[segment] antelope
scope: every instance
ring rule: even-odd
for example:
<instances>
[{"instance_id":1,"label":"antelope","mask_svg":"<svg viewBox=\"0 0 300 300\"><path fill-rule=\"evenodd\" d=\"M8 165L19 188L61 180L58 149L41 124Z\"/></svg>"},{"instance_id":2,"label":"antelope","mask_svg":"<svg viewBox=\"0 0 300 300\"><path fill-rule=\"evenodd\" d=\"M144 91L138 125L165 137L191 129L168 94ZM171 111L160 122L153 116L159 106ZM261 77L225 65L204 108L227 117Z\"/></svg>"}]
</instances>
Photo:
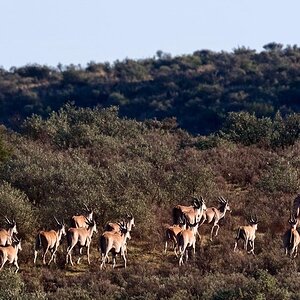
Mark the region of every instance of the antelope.
<instances>
[{"instance_id":1,"label":"antelope","mask_svg":"<svg viewBox=\"0 0 300 300\"><path fill-rule=\"evenodd\" d=\"M17 234L18 233L16 224L15 220L10 221L5 215L4 217L9 228L7 230L5 229L0 229L0 246L12 245L12 238L13 234Z\"/></svg>"},{"instance_id":2,"label":"antelope","mask_svg":"<svg viewBox=\"0 0 300 300\"><path fill-rule=\"evenodd\" d=\"M132 214L127 214L126 218L126 221L124 221L128 232L129 233L128 238L129 239L131 239L130 233L133 227L135 227L134 218ZM110 222L105 225L105 231L120 232L121 232L121 230L120 223L114 223Z\"/></svg>"},{"instance_id":3,"label":"antelope","mask_svg":"<svg viewBox=\"0 0 300 300\"><path fill-rule=\"evenodd\" d=\"M124 265L125 269L127 265L126 254L126 243L127 239L129 236L129 232L125 222L124 222L120 224L120 232L114 231L107 231L103 233L100 237L100 248L101 252L102 260L100 267L100 269L104 269L102 268L105 267L106 260L108 260L108 256L109 252L112 252L112 260L113 264L112 267L114 268L116 264L116 254L119 253L123 257L124 263Z\"/></svg>"},{"instance_id":4,"label":"antelope","mask_svg":"<svg viewBox=\"0 0 300 300\"><path fill-rule=\"evenodd\" d=\"M177 247L177 236L181 231L186 229L186 221L185 219L179 224L175 224L171 226L169 225L166 226L165 237L165 242L164 253L167 253L168 241L171 241L173 244L173 250L175 254L176 257L178 257L176 249Z\"/></svg>"},{"instance_id":5,"label":"antelope","mask_svg":"<svg viewBox=\"0 0 300 300\"><path fill-rule=\"evenodd\" d=\"M71 253L72 255L72 250L78 243L79 249L79 253L80 255L77 261L77 264L79 264L81 257L80 257L82 253L82 248L85 247L87 248L87 256L88 264L90 264L90 253L89 253L92 236L94 232L97 233L96 223L94 220L90 221L90 220L86 218L86 222L88 226L88 228L80 227L82 228L69 228L67 234L67 241L68 243L66 259L66 265L70 259L71 266L75 265L73 263Z\"/></svg>"},{"instance_id":6,"label":"antelope","mask_svg":"<svg viewBox=\"0 0 300 300\"><path fill-rule=\"evenodd\" d=\"M284 235L283 238L283 240L286 256L289 252L289 254L291 258L295 258L297 256L298 246L300 242L300 235L298 231L297 230L297 220L291 213L291 216L289 220L289 223L291 227Z\"/></svg>"},{"instance_id":7,"label":"antelope","mask_svg":"<svg viewBox=\"0 0 300 300\"><path fill-rule=\"evenodd\" d=\"M43 256L42 256L44 266L46 263L46 255L48 251L49 250L51 254L51 257L48 263L49 266L53 259L56 264L56 253L63 235L65 236L66 235L65 226L64 222L60 222L54 217L55 220L58 226L57 230L44 231L40 231L37 236L36 239L34 251L34 265L36 262L38 252L42 247L43 249Z\"/></svg>"},{"instance_id":8,"label":"antelope","mask_svg":"<svg viewBox=\"0 0 300 300\"><path fill-rule=\"evenodd\" d=\"M16 268L15 273L17 273L19 269L18 260L18 251L21 250L22 250L21 244L21 240L20 240L15 236L13 236L12 239L12 245L4 246L6 247L1 246L0 249L0 258L1 264L0 269L1 271L3 267L7 261L11 264L12 263L14 264Z\"/></svg>"},{"instance_id":9,"label":"antelope","mask_svg":"<svg viewBox=\"0 0 300 300\"><path fill-rule=\"evenodd\" d=\"M88 216L82 215L78 215L72 216L71 221L71 227L74 228L88 228L89 225L88 224L86 221L86 219L90 221L90 223L93 219L93 210L89 209L85 203L84 205L84 209L87 215Z\"/></svg>"},{"instance_id":10,"label":"antelope","mask_svg":"<svg viewBox=\"0 0 300 300\"><path fill-rule=\"evenodd\" d=\"M195 222L192 224L187 220L188 229L183 230L178 233L177 237L177 241L180 259L179 257L179 265L180 267L183 263L183 257L185 253L185 261L189 260L188 259L188 248L192 248L194 256L195 254L196 235L196 233L197 235L199 222Z\"/></svg>"},{"instance_id":11,"label":"antelope","mask_svg":"<svg viewBox=\"0 0 300 300\"><path fill-rule=\"evenodd\" d=\"M241 239L244 241L244 248L247 252L248 242L251 249L252 250L248 251L249 255L251 252L254 256L254 246L255 234L257 230L258 222L257 217L253 218L252 215L249 220L249 225L245 226L240 226L238 229L237 234L235 239L234 252L235 252L237 248L238 240Z\"/></svg>"},{"instance_id":12,"label":"antelope","mask_svg":"<svg viewBox=\"0 0 300 300\"><path fill-rule=\"evenodd\" d=\"M206 209L206 210L203 214L203 220L200 225L201 225L205 222L209 224L213 221L213 225L211 231L211 236L210 240L212 241L213 237L214 228L217 227L215 234L216 237L218 235L219 227L220 227L218 223L221 219L225 217L226 211L232 212L231 211L231 210L227 200L225 200L222 196L217 198L220 204L220 206L218 209L214 207L210 207Z\"/></svg>"},{"instance_id":13,"label":"antelope","mask_svg":"<svg viewBox=\"0 0 300 300\"><path fill-rule=\"evenodd\" d=\"M200 221L204 211L206 210L206 206L202 196L199 201L199 199L193 196L193 205L191 206L176 205L173 209L173 223L175 224L179 224L181 219L186 218L191 224L195 219L197 223L198 222Z\"/></svg>"}]
</instances>

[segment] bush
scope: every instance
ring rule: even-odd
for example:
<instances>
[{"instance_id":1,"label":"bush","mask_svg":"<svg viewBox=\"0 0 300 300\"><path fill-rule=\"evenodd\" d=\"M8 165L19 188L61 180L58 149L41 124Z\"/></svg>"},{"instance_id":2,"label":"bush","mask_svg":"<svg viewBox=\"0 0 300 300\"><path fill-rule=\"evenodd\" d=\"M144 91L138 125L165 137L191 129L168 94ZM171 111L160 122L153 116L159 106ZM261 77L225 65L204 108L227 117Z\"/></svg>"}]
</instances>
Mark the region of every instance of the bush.
<instances>
[{"instance_id":1,"label":"bush","mask_svg":"<svg viewBox=\"0 0 300 300\"><path fill-rule=\"evenodd\" d=\"M8 270L4 270L0 272L0 299L7 300L12 300L16 299L21 298L24 287L24 283L21 276L18 274L12 273L12 271Z\"/></svg>"},{"instance_id":2,"label":"bush","mask_svg":"<svg viewBox=\"0 0 300 300\"><path fill-rule=\"evenodd\" d=\"M15 219L17 223L17 227L19 232L22 236L26 236L33 231L36 226L36 216L33 207L25 193L17 189L12 187L10 183L3 181L0 184L0 200L1 198L0 207L0 211L7 216L10 220ZM4 218L1 223L5 226L4 223Z\"/></svg>"}]
</instances>

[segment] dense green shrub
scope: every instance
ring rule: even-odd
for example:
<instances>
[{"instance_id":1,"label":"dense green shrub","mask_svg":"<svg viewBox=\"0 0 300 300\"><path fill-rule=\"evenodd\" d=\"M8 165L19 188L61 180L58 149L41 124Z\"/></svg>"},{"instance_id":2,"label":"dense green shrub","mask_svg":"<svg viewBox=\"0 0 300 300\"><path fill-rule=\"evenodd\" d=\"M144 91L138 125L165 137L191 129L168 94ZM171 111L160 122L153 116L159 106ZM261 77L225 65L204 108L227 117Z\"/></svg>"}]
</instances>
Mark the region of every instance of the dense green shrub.
<instances>
[{"instance_id":1,"label":"dense green shrub","mask_svg":"<svg viewBox=\"0 0 300 300\"><path fill-rule=\"evenodd\" d=\"M0 183L0 211L7 216L10 220L14 219L17 223L18 230L22 236L28 236L36 226L36 213L33 208L33 207L25 193L17 189L12 187L10 183L4 181ZM6 226L3 218L1 218L1 222L4 228Z\"/></svg>"},{"instance_id":2,"label":"dense green shrub","mask_svg":"<svg viewBox=\"0 0 300 300\"><path fill-rule=\"evenodd\" d=\"M19 299L21 298L24 287L24 283L21 276L18 274L13 273L10 271L7 270L0 272L0 299L8 300Z\"/></svg>"},{"instance_id":3,"label":"dense green shrub","mask_svg":"<svg viewBox=\"0 0 300 300\"><path fill-rule=\"evenodd\" d=\"M293 167L288 161L284 160L271 161L268 167L262 176L260 181L258 184L259 188L266 192L273 193L277 192L292 193L297 193L299 187L300 179L300 175L297 168Z\"/></svg>"}]
</instances>

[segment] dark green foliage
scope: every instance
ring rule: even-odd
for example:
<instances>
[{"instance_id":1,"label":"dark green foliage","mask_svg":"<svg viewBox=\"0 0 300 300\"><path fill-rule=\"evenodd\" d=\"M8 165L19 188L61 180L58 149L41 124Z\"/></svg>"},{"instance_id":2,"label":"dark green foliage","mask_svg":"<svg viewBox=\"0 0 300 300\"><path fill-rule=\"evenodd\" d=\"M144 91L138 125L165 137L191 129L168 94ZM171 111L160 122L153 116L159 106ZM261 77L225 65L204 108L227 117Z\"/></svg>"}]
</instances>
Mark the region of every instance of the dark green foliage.
<instances>
[{"instance_id":1,"label":"dark green foliage","mask_svg":"<svg viewBox=\"0 0 300 300\"><path fill-rule=\"evenodd\" d=\"M277 113L274 119L264 117L260 118L256 117L254 114L250 114L246 112L241 112L239 113L229 113L223 128L220 132L220 135L229 140L246 145L251 145L256 144L256 145L268 148L273 147L284 147L292 145L300 138L300 114L290 114L283 118L280 113Z\"/></svg>"},{"instance_id":2,"label":"dark green foliage","mask_svg":"<svg viewBox=\"0 0 300 300\"><path fill-rule=\"evenodd\" d=\"M300 72L299 64L300 50L296 45L284 47L280 44L273 42L265 45L262 52L258 53L254 50L243 47L236 49L231 53L205 50L196 51L192 54L173 57L169 54L158 51L156 57L140 60L126 59L122 61L117 61L112 64L90 62L86 68L74 65L64 66L60 65L56 68L33 64L18 68L12 67L10 71L0 70L0 98L1 102L0 121L8 125L16 127L21 124L22 120L33 113L44 116L53 110L58 111L66 102L73 101L77 106L87 107L119 105L121 115L142 120L155 117L160 120L169 117L176 117L180 127L194 133L209 134L220 129L229 112L247 112L258 117L274 117L278 110L284 116L293 112L300 113L299 103L300 93L299 84ZM294 137L294 132L288 140Z\"/></svg>"}]
</instances>

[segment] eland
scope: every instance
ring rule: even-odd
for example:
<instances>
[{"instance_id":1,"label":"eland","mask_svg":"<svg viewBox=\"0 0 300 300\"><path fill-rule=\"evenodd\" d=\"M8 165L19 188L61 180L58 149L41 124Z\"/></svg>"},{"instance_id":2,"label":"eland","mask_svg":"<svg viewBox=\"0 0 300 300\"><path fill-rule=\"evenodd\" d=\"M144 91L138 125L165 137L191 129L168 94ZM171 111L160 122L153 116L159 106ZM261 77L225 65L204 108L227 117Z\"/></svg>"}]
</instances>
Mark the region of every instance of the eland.
<instances>
[{"instance_id":1,"label":"eland","mask_svg":"<svg viewBox=\"0 0 300 300\"><path fill-rule=\"evenodd\" d=\"M58 226L57 230L44 231L40 231L37 236L36 238L34 250L34 265L36 262L38 251L38 250L43 249L43 256L42 256L44 266L46 263L46 255L49 250L51 254L51 257L48 263L49 266L53 259L56 264L56 253L60 243L62 236L66 236L65 226L64 222L60 222L54 217L55 220Z\"/></svg>"},{"instance_id":2,"label":"eland","mask_svg":"<svg viewBox=\"0 0 300 300\"><path fill-rule=\"evenodd\" d=\"M72 266L74 265L72 259L72 250L77 244L79 247L79 255L80 255L77 261L77 264L79 264L81 258L82 252L82 248L85 247L87 248L87 256L88 264L90 264L90 247L92 236L94 232L97 233L96 223L95 220L90 221L90 220L86 218L86 220L87 228L83 227L79 228L69 228L67 232L67 243L68 243L66 259L66 265L70 260L70 262Z\"/></svg>"},{"instance_id":3,"label":"eland","mask_svg":"<svg viewBox=\"0 0 300 300\"><path fill-rule=\"evenodd\" d=\"M249 221L249 225L245 226L240 226L237 231L237 234L235 239L234 252L236 251L239 239L242 239L244 242L244 248L247 252L248 247L248 243L250 247L250 251L248 251L249 255L251 252L254 256L254 242L256 233L258 226L258 222L257 217L256 215L254 219L251 215Z\"/></svg>"},{"instance_id":4,"label":"eland","mask_svg":"<svg viewBox=\"0 0 300 300\"><path fill-rule=\"evenodd\" d=\"M185 217L188 222L193 223L194 221L198 222L201 220L203 213L206 209L206 206L202 196L200 199L193 197L193 205L191 206L176 205L173 209L173 223L175 224L179 224L181 219L182 221Z\"/></svg>"},{"instance_id":5,"label":"eland","mask_svg":"<svg viewBox=\"0 0 300 300\"><path fill-rule=\"evenodd\" d=\"M88 228L89 225L88 224L86 221L87 220L91 222L92 222L93 218L93 213L94 213L92 209L88 208L86 204L84 204L84 210L86 214L87 215L78 215L72 216L71 221L71 227L74 228Z\"/></svg>"},{"instance_id":6,"label":"eland","mask_svg":"<svg viewBox=\"0 0 300 300\"><path fill-rule=\"evenodd\" d=\"M289 254L291 258L295 258L297 256L298 248L300 241L300 235L298 231L297 230L297 225L298 221L291 213L291 216L289 220L289 223L291 227L284 235L283 238L283 242L286 256L288 254Z\"/></svg>"},{"instance_id":7,"label":"eland","mask_svg":"<svg viewBox=\"0 0 300 300\"><path fill-rule=\"evenodd\" d=\"M11 264L12 263L14 264L16 268L15 273L17 273L19 269L18 260L18 251L21 250L22 250L21 243L21 239L19 239L14 235L12 238L12 245L5 246L1 246L0 249L0 261L1 265L0 268L1 271L3 267L7 261Z\"/></svg>"},{"instance_id":8,"label":"eland","mask_svg":"<svg viewBox=\"0 0 300 300\"><path fill-rule=\"evenodd\" d=\"M225 200L222 196L217 198L220 204L219 208L211 207L207 208L205 212L204 210L203 217L203 219L200 225L201 225L206 222L207 223L213 223L213 225L211 231L211 237L210 239L212 242L214 229L215 227L217 228L215 234L216 237L218 235L219 227L220 227L218 223L221 219L225 217L226 211L232 212L231 211L231 210L227 200Z\"/></svg>"},{"instance_id":9,"label":"eland","mask_svg":"<svg viewBox=\"0 0 300 300\"><path fill-rule=\"evenodd\" d=\"M193 251L194 256L195 254L196 234L197 236L199 222L190 223L188 220L186 220L188 228L179 232L177 236L177 241L179 253L179 265L180 267L183 263L183 258L185 253L185 261L189 260L188 259L188 250L190 249L194 250Z\"/></svg>"},{"instance_id":10,"label":"eland","mask_svg":"<svg viewBox=\"0 0 300 300\"><path fill-rule=\"evenodd\" d=\"M106 260L108 260L108 256L109 252L112 252L112 258L113 268L115 267L116 263L116 254L119 253L123 257L124 263L124 265L125 269L127 265L126 252L126 242L129 236L129 232L127 226L125 222L119 224L120 229L120 233L119 231L107 231L103 233L100 237L100 246L102 261L100 267L100 269L104 269L102 268L105 267Z\"/></svg>"},{"instance_id":11,"label":"eland","mask_svg":"<svg viewBox=\"0 0 300 300\"><path fill-rule=\"evenodd\" d=\"M186 221L184 217L184 220L179 223L181 224L176 224L172 225L172 226L167 224L163 227L165 227L165 233L164 240L165 244L164 249L164 253L168 252L167 251L168 245L168 241L171 241L173 244L173 250L176 257L178 257L176 249L177 249L177 235L182 231L186 229Z\"/></svg>"}]
</instances>

